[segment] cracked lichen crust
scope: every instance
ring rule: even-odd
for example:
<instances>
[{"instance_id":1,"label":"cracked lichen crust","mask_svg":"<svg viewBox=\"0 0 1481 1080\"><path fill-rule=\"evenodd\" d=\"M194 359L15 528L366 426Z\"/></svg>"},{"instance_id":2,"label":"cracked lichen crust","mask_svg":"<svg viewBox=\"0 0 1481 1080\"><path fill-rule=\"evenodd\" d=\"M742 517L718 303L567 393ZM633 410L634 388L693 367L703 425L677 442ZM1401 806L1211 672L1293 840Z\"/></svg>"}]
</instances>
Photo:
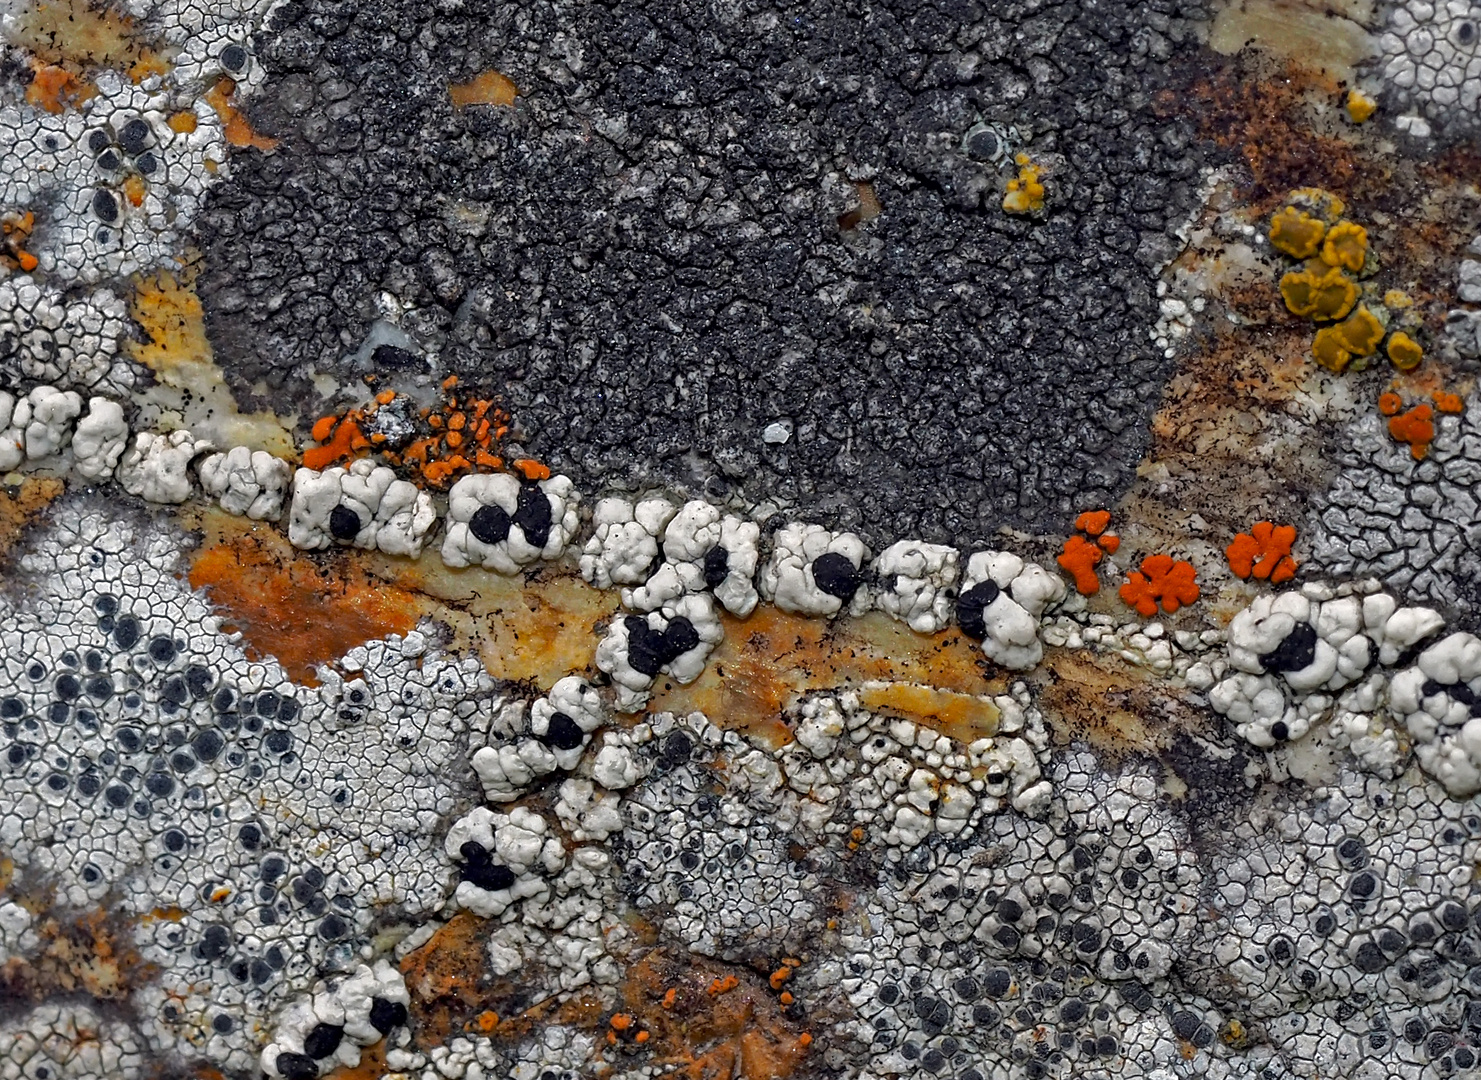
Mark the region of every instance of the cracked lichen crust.
<instances>
[{"instance_id":1,"label":"cracked lichen crust","mask_svg":"<svg viewBox=\"0 0 1481 1080\"><path fill-rule=\"evenodd\" d=\"M1149 100L1194 11L1158 0L1121 6L934 9L875 2L866 11L698 8L663 3L637 12L563 3L438 5L291 0L275 10L257 56L267 76L248 111L255 129L282 141L274 155L238 154L199 222L206 265L199 284L217 357L244 402L265 384L278 404L315 401L303 357L316 356L316 374L356 378L375 367L373 342L397 341L397 380L459 373L498 386L532 453L587 488L642 480L779 501L875 543L912 535L937 543L984 537L1001 523L1063 524L1078 505L1107 505L1130 479L1168 366L1148 338L1159 317L1155 270L1178 249L1172 230L1192 205L1199 158L1180 122L1154 122ZM1027 217L1004 214L1001 192L1012 170L966 137L984 122L1010 125L1044 171L1046 208ZM496 68L519 88L513 105L453 105L447 87Z\"/></svg>"}]
</instances>

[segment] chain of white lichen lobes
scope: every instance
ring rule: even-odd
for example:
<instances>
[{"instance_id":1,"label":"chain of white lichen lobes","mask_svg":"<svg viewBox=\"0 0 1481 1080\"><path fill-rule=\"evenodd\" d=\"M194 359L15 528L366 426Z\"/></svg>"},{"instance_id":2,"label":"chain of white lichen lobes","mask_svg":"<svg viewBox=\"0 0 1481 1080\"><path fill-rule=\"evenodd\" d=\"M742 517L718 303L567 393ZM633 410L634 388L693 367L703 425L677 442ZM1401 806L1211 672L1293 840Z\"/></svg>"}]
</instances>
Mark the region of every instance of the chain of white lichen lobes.
<instances>
[{"instance_id":1,"label":"chain of white lichen lobes","mask_svg":"<svg viewBox=\"0 0 1481 1080\"><path fill-rule=\"evenodd\" d=\"M89 496L65 504L24 565L57 583L34 610L17 609L6 649L15 683L4 702L16 794L32 823L7 819L0 834L24 874L61 875L75 904L101 898L149 857L158 880L140 893L151 909L201 854L247 869L195 887L143 954L162 974L133 995L149 1019L116 1035L121 1053L182 1052L199 1027L207 1056L223 1066L301 1077L354 1061L388 1030L388 1070L507 1068L513 1059L574 1066L597 1050L588 1031L565 1029L555 1045L456 1040L439 1064L407 1041L404 981L376 952L347 946L369 930L375 904L399 904L420 927L399 943L399 957L428 940L451 878L454 904L492 921L486 953L500 976L541 963L556 994L613 986L620 976L622 893L696 953L731 961L796 951L814 933L836 944L790 984L799 996L846 1001L857 1016L827 1037L863 1039L882 1068L935 1070L955 1054L1032 1053L1043 1023L1071 1036L1059 1051L1086 1068L1179 1044L1217 1059L1301 1062L1341 1051L1344 1004L1357 993L1407 1014L1365 1036L1370 1054L1410 1044L1436 1060L1465 1061L1467 1017L1450 1025L1439 1008L1469 971L1470 878L1481 822L1402 771L1410 753L1458 797L1478 789L1471 683L1481 680L1481 644L1424 608L1402 608L1374 585L1302 588L1257 598L1222 632L1187 633L1078 617L1059 578L1008 553L978 552L961 573L955 549L905 541L872 561L858 538L802 523L779 529L764 560L758 527L701 501L600 499L584 545L571 483L477 475L452 490L442 559L509 573L580 550L583 577L622 591L625 608L597 650L611 689L569 676L532 704L500 694L476 661L439 656L417 633L355 648L307 692L272 662L251 663L198 599L171 582L171 535L112 523ZM611 726L608 709L642 710L655 677L696 678L717 638L716 602L744 617L762 595L785 609L822 617L876 607L928 634L958 619L1004 667L1033 668L1044 646L1107 648L1207 697L1254 746L1290 745L1269 767L1300 772L1304 757L1352 750L1312 804L1271 805L1279 829L1248 827L1228 850L1199 860L1147 771L1107 775L1084 753L1054 758L1027 686L993 699L997 732L966 747L925 727L870 712L855 693L816 694L795 706L795 741L777 752L693 715ZM117 403L42 387L0 400L13 462L118 483L148 500L179 504L199 488L231 512L286 519L293 543L420 553L438 519L431 497L367 460L343 469L297 470L261 451L214 452L184 432L129 434ZM816 902L830 862L846 858L869 828L884 828L885 872L904 886L868 893L861 910L841 920ZM419 823L455 814L453 791L397 802L410 777L434 772L425 754L466 739L486 799L437 840ZM77 774L22 732L65 722L92 736L110 735L114 763ZM341 835L338 857L271 817L275 801L294 804L295 779L331 771L340 787L321 807L298 804L293 813ZM221 821L201 829L171 817L131 858L127 816L145 822L234 791L271 786L263 761L279 776L269 801L215 803ZM46 828L106 836L110 853L83 845L61 863L34 842ZM359 775L336 741L382 748L401 783ZM23 958L40 940L26 908L4 905L6 953ZM552 815L513 802L551 776L562 777ZM390 852L405 885L367 876L368 856ZM35 1014L62 1029L96 1022L89 1010ZM605 842L620 835L632 882L623 887ZM237 1004L187 987L240 983ZM722 795L704 794L719 758L731 779ZM822 865L798 866L787 853L800 840ZM90 817L71 800L88 792L109 816ZM1441 842L1386 847L1423 827ZM1231 1058L1251 1030L1264 1029L1256 1048ZM152 730L150 713L192 721ZM254 1056L253 1024L272 1033ZM1196 918L1210 898L1221 922ZM1183 988L1167 998L1175 963Z\"/></svg>"}]
</instances>

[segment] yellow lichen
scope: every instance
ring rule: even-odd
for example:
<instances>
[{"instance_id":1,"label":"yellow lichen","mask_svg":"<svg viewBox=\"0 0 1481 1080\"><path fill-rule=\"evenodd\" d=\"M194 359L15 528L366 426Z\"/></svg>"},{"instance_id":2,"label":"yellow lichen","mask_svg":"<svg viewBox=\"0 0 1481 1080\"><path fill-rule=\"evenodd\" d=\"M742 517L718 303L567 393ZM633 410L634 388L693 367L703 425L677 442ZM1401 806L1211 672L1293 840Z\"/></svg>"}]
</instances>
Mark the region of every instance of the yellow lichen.
<instances>
[{"instance_id":1,"label":"yellow lichen","mask_svg":"<svg viewBox=\"0 0 1481 1080\"><path fill-rule=\"evenodd\" d=\"M1321 366L1337 373L1343 372L1353 358L1352 352L1347 348L1338 327L1328 327L1318 329L1312 344L1312 359Z\"/></svg>"},{"instance_id":2,"label":"yellow lichen","mask_svg":"<svg viewBox=\"0 0 1481 1080\"><path fill-rule=\"evenodd\" d=\"M1351 120L1355 123L1361 124L1370 118L1377 109L1378 102L1357 88L1353 88L1349 90L1346 102L1346 109Z\"/></svg>"},{"instance_id":3,"label":"yellow lichen","mask_svg":"<svg viewBox=\"0 0 1481 1080\"><path fill-rule=\"evenodd\" d=\"M1368 356L1375 352L1383 336L1385 328L1380 320L1365 306L1361 306L1350 317L1334 328L1339 335L1345 347L1356 356Z\"/></svg>"},{"instance_id":4,"label":"yellow lichen","mask_svg":"<svg viewBox=\"0 0 1481 1080\"><path fill-rule=\"evenodd\" d=\"M1336 224L1328 231L1322 247L1321 260L1329 266L1344 268L1355 273L1361 270L1365 262L1367 253L1367 233L1364 227L1351 222L1342 221Z\"/></svg>"},{"instance_id":5,"label":"yellow lichen","mask_svg":"<svg viewBox=\"0 0 1481 1080\"><path fill-rule=\"evenodd\" d=\"M1019 167L1018 176L1008 182L1002 205L1007 213L1026 214L1042 210L1044 203L1045 189L1040 179L1041 167L1032 163L1028 155L1021 153L1016 156L1015 160Z\"/></svg>"},{"instance_id":6,"label":"yellow lichen","mask_svg":"<svg viewBox=\"0 0 1481 1080\"><path fill-rule=\"evenodd\" d=\"M1288 205L1309 211L1328 225L1334 224L1344 216L1346 208L1343 200L1322 188L1312 187L1304 187L1293 190L1285 200Z\"/></svg>"},{"instance_id":7,"label":"yellow lichen","mask_svg":"<svg viewBox=\"0 0 1481 1080\"><path fill-rule=\"evenodd\" d=\"M1406 293L1399 289L1388 289L1383 296L1383 305L1391 309L1405 309L1413 306L1414 300Z\"/></svg>"},{"instance_id":8,"label":"yellow lichen","mask_svg":"<svg viewBox=\"0 0 1481 1080\"><path fill-rule=\"evenodd\" d=\"M1314 270L1290 271L1281 278L1280 292L1289 310L1294 314L1322 320L1337 320L1347 315L1357 300L1358 291L1356 283L1345 275L1339 267L1333 267L1324 273Z\"/></svg>"},{"instance_id":9,"label":"yellow lichen","mask_svg":"<svg viewBox=\"0 0 1481 1080\"><path fill-rule=\"evenodd\" d=\"M1423 356L1423 351L1419 344L1403 331L1397 331L1390 337L1387 347L1387 354L1394 366L1403 371L1411 370L1419 364Z\"/></svg>"},{"instance_id":10,"label":"yellow lichen","mask_svg":"<svg viewBox=\"0 0 1481 1080\"><path fill-rule=\"evenodd\" d=\"M1327 228L1322 221L1308 213L1291 206L1286 206L1273 216L1269 236L1270 242L1276 249L1296 258L1304 259L1312 257L1319 249Z\"/></svg>"}]
</instances>

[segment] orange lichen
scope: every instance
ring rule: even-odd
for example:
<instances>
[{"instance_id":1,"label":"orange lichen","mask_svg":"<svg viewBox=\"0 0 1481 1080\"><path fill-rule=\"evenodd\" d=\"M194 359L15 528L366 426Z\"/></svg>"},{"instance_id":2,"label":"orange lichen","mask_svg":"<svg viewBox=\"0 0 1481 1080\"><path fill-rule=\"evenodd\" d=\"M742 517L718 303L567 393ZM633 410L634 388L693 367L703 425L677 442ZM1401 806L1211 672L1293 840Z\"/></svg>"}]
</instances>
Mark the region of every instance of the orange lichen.
<instances>
[{"instance_id":1,"label":"orange lichen","mask_svg":"<svg viewBox=\"0 0 1481 1080\"><path fill-rule=\"evenodd\" d=\"M1120 544L1120 538L1118 535L1106 533L1097 538L1098 545L1108 554L1115 554L1119 548Z\"/></svg>"},{"instance_id":2,"label":"orange lichen","mask_svg":"<svg viewBox=\"0 0 1481 1080\"><path fill-rule=\"evenodd\" d=\"M28 273L36 268L40 260L25 248L35 224L35 214L31 210L23 213L15 212L0 215L0 265L10 266Z\"/></svg>"},{"instance_id":3,"label":"orange lichen","mask_svg":"<svg viewBox=\"0 0 1481 1080\"><path fill-rule=\"evenodd\" d=\"M136 174L131 174L125 180L122 186L122 190L129 203L136 208L141 206L148 189L146 183L142 177Z\"/></svg>"},{"instance_id":4,"label":"orange lichen","mask_svg":"<svg viewBox=\"0 0 1481 1080\"><path fill-rule=\"evenodd\" d=\"M781 990L784 983L791 978L793 971L792 967L788 966L784 965L773 971L769 977L769 984L773 990Z\"/></svg>"},{"instance_id":5,"label":"orange lichen","mask_svg":"<svg viewBox=\"0 0 1481 1080\"><path fill-rule=\"evenodd\" d=\"M194 111L180 111L169 116L167 122L172 131L181 134L191 134L197 129L198 121Z\"/></svg>"},{"instance_id":6,"label":"orange lichen","mask_svg":"<svg viewBox=\"0 0 1481 1080\"><path fill-rule=\"evenodd\" d=\"M1401 330L1395 332L1390 336L1387 346L1387 355L1395 367L1403 371L1413 370L1423 359L1423 349L1408 334Z\"/></svg>"},{"instance_id":7,"label":"orange lichen","mask_svg":"<svg viewBox=\"0 0 1481 1080\"><path fill-rule=\"evenodd\" d=\"M1437 389L1432 395L1436 411L1441 413L1458 415L1464 411L1464 400L1457 394Z\"/></svg>"},{"instance_id":8,"label":"orange lichen","mask_svg":"<svg viewBox=\"0 0 1481 1080\"><path fill-rule=\"evenodd\" d=\"M1384 332L1383 323L1365 306L1360 306L1351 316L1334 328L1340 336L1346 348L1355 356L1368 356L1375 352Z\"/></svg>"},{"instance_id":9,"label":"orange lichen","mask_svg":"<svg viewBox=\"0 0 1481 1080\"><path fill-rule=\"evenodd\" d=\"M1159 600L1164 611L1170 614L1196 601L1200 594L1194 567L1185 560L1175 560L1167 554L1155 554L1143 560L1140 570L1129 573L1127 582L1118 590L1122 600L1146 618L1156 614Z\"/></svg>"},{"instance_id":10,"label":"orange lichen","mask_svg":"<svg viewBox=\"0 0 1481 1080\"><path fill-rule=\"evenodd\" d=\"M1399 415L1392 416L1388 423L1389 434L1397 441L1409 445L1414 460L1421 460L1427 455L1429 447L1434 437L1433 410L1429 404L1420 404Z\"/></svg>"},{"instance_id":11,"label":"orange lichen","mask_svg":"<svg viewBox=\"0 0 1481 1080\"><path fill-rule=\"evenodd\" d=\"M1002 206L1007 213L1026 214L1040 211L1044 207L1045 189L1041 179L1042 168L1031 161L1027 154L1019 153L1014 160L1019 167L1018 175L1008 182Z\"/></svg>"},{"instance_id":12,"label":"orange lichen","mask_svg":"<svg viewBox=\"0 0 1481 1080\"><path fill-rule=\"evenodd\" d=\"M662 1008L668 1010L673 1008L677 999L677 989L670 987L666 991L661 1001Z\"/></svg>"},{"instance_id":13,"label":"orange lichen","mask_svg":"<svg viewBox=\"0 0 1481 1080\"><path fill-rule=\"evenodd\" d=\"M727 975L722 978L716 978L709 985L706 992L712 997L727 993L739 986L739 979L733 975Z\"/></svg>"},{"instance_id":14,"label":"orange lichen","mask_svg":"<svg viewBox=\"0 0 1481 1080\"><path fill-rule=\"evenodd\" d=\"M497 1029L499 1022L499 1018L497 1014L491 1010L485 1010L476 1017L474 1023L477 1029L485 1033L493 1032Z\"/></svg>"},{"instance_id":15,"label":"orange lichen","mask_svg":"<svg viewBox=\"0 0 1481 1080\"><path fill-rule=\"evenodd\" d=\"M26 91L26 103L54 114L59 114L70 108L77 108L98 94L98 90L95 84L58 65L44 64L33 64L33 78Z\"/></svg>"},{"instance_id":16,"label":"orange lichen","mask_svg":"<svg viewBox=\"0 0 1481 1080\"><path fill-rule=\"evenodd\" d=\"M1075 520L1074 527L1092 537L1096 537L1103 533L1108 526L1111 519L1111 513L1106 510L1083 511Z\"/></svg>"},{"instance_id":17,"label":"orange lichen","mask_svg":"<svg viewBox=\"0 0 1481 1080\"><path fill-rule=\"evenodd\" d=\"M1290 554L1296 535L1296 527L1288 525L1277 526L1268 521L1258 521L1253 525L1250 533L1238 533L1225 551L1232 572L1241 579L1269 580L1273 585L1289 580L1295 575L1297 564Z\"/></svg>"},{"instance_id":18,"label":"orange lichen","mask_svg":"<svg viewBox=\"0 0 1481 1080\"><path fill-rule=\"evenodd\" d=\"M612 1016L610 1021L610 1025L614 1030L621 1031L625 1031L632 1027L634 1022L632 1016L624 1013L619 1013Z\"/></svg>"},{"instance_id":19,"label":"orange lichen","mask_svg":"<svg viewBox=\"0 0 1481 1080\"><path fill-rule=\"evenodd\" d=\"M1378 106L1377 101L1357 88L1351 88L1348 93L1345 105L1349 117L1354 123L1361 124L1368 120L1374 113Z\"/></svg>"},{"instance_id":20,"label":"orange lichen","mask_svg":"<svg viewBox=\"0 0 1481 1080\"><path fill-rule=\"evenodd\" d=\"M1357 284L1338 267L1330 267L1321 273L1320 268L1286 272L1281 279L1280 291L1288 309L1294 314L1321 320L1337 320L1347 315L1357 301L1358 293Z\"/></svg>"},{"instance_id":21,"label":"orange lichen","mask_svg":"<svg viewBox=\"0 0 1481 1080\"><path fill-rule=\"evenodd\" d=\"M1343 338L1336 327L1325 327L1318 330L1313 340L1311 351L1313 360L1322 367L1337 373L1343 372L1352 360L1353 354L1345 345Z\"/></svg>"},{"instance_id":22,"label":"orange lichen","mask_svg":"<svg viewBox=\"0 0 1481 1080\"><path fill-rule=\"evenodd\" d=\"M323 417L314 424L313 436L321 445L304 449L302 456L303 466L310 469L321 470L354 457L371 446L358 424L358 416L347 413L343 418Z\"/></svg>"},{"instance_id":23,"label":"orange lichen","mask_svg":"<svg viewBox=\"0 0 1481 1080\"><path fill-rule=\"evenodd\" d=\"M1355 273L1362 269L1366 261L1368 241L1367 232L1364 227L1353 222L1341 221L1334 225L1327 233L1322 246L1321 259L1329 266L1344 268Z\"/></svg>"},{"instance_id":24,"label":"orange lichen","mask_svg":"<svg viewBox=\"0 0 1481 1080\"><path fill-rule=\"evenodd\" d=\"M1105 558L1102 548L1076 535L1066 539L1061 553L1057 558L1058 565L1072 577L1077 591L1082 595L1095 595L1099 590L1099 580L1094 568Z\"/></svg>"},{"instance_id":25,"label":"orange lichen","mask_svg":"<svg viewBox=\"0 0 1481 1080\"><path fill-rule=\"evenodd\" d=\"M1387 416L1395 416L1402 408L1402 400L1397 393L1385 392L1378 398L1378 407L1381 414Z\"/></svg>"},{"instance_id":26,"label":"orange lichen","mask_svg":"<svg viewBox=\"0 0 1481 1080\"><path fill-rule=\"evenodd\" d=\"M204 100L215 110L223 126L223 133L229 145L241 148L251 148L263 152L270 152L278 146L277 140L256 133L231 101L236 85L232 78L222 77L213 84L204 96Z\"/></svg>"},{"instance_id":27,"label":"orange lichen","mask_svg":"<svg viewBox=\"0 0 1481 1080\"><path fill-rule=\"evenodd\" d=\"M511 79L496 70L487 70L462 83L450 84L448 88L452 105L459 109L474 105L513 106L519 91Z\"/></svg>"},{"instance_id":28,"label":"orange lichen","mask_svg":"<svg viewBox=\"0 0 1481 1080\"><path fill-rule=\"evenodd\" d=\"M215 610L229 628L242 632L250 655L275 657L294 679L315 683L315 668L336 659L355 646L393 633L404 634L415 628L420 615L418 600L412 594L363 572L355 554L337 556L336 565L320 566L315 560L302 557L275 531L224 514L207 519L219 532L195 552L188 576L192 588L205 590Z\"/></svg>"},{"instance_id":29,"label":"orange lichen","mask_svg":"<svg viewBox=\"0 0 1481 1080\"><path fill-rule=\"evenodd\" d=\"M532 459L521 458L512 461L512 468L520 472L527 481L535 481L549 479L551 473L548 467Z\"/></svg>"},{"instance_id":30,"label":"orange lichen","mask_svg":"<svg viewBox=\"0 0 1481 1080\"><path fill-rule=\"evenodd\" d=\"M1304 259L1314 256L1319 250L1326 231L1326 224L1318 218L1293 206L1285 206L1272 217L1269 239L1273 247L1295 258Z\"/></svg>"}]
</instances>

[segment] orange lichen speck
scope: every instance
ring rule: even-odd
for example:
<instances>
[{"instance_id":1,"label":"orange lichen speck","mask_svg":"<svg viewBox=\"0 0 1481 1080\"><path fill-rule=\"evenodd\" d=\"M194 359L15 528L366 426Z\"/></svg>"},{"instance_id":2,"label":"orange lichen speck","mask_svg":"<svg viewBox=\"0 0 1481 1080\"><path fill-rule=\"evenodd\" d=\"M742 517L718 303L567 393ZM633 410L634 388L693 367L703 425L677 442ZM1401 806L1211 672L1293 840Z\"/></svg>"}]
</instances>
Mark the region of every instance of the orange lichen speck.
<instances>
[{"instance_id":1,"label":"orange lichen speck","mask_svg":"<svg viewBox=\"0 0 1481 1080\"><path fill-rule=\"evenodd\" d=\"M302 456L304 468L322 470L338 462L344 461L369 448L370 444L363 434L354 415L347 413L344 418L324 417L315 423L312 434L322 445L305 449Z\"/></svg>"},{"instance_id":2,"label":"orange lichen speck","mask_svg":"<svg viewBox=\"0 0 1481 1080\"><path fill-rule=\"evenodd\" d=\"M1040 166L1033 164L1028 155L1021 153L1014 158L1019 168L1018 176L1008 182L1002 206L1006 212L1016 214L1026 214L1042 210L1044 203L1045 189L1040 177L1042 171Z\"/></svg>"},{"instance_id":3,"label":"orange lichen speck","mask_svg":"<svg viewBox=\"0 0 1481 1080\"><path fill-rule=\"evenodd\" d=\"M76 108L99 93L93 82L82 80L62 66L36 63L33 67L33 78L26 90L26 103L54 114L59 114L70 108Z\"/></svg>"},{"instance_id":4,"label":"orange lichen speck","mask_svg":"<svg viewBox=\"0 0 1481 1080\"><path fill-rule=\"evenodd\" d=\"M1185 560L1175 560L1167 554L1156 554L1144 559L1139 571L1133 571L1119 591L1122 600L1146 618L1156 614L1159 600L1164 611L1170 614L1175 613L1179 608L1194 603L1200 596L1194 566Z\"/></svg>"},{"instance_id":5,"label":"orange lichen speck","mask_svg":"<svg viewBox=\"0 0 1481 1080\"><path fill-rule=\"evenodd\" d=\"M1277 526L1268 521L1255 522L1250 533L1239 533L1225 550L1232 573L1242 579L1269 580L1273 585L1289 580L1294 576L1297 564L1290 554L1296 535L1296 527L1288 525Z\"/></svg>"},{"instance_id":6,"label":"orange lichen speck","mask_svg":"<svg viewBox=\"0 0 1481 1080\"><path fill-rule=\"evenodd\" d=\"M1067 539L1057 561L1063 570L1071 576L1079 593L1086 596L1093 595L1099 591L1099 581L1094 568L1104 557L1104 553L1100 547L1077 535Z\"/></svg>"},{"instance_id":7,"label":"orange lichen speck","mask_svg":"<svg viewBox=\"0 0 1481 1080\"><path fill-rule=\"evenodd\" d=\"M1287 206L1275 214L1272 219L1269 237L1272 246L1290 256L1300 259L1311 258L1319 250L1327 228L1321 220L1306 212L1291 206Z\"/></svg>"},{"instance_id":8,"label":"orange lichen speck","mask_svg":"<svg viewBox=\"0 0 1481 1080\"><path fill-rule=\"evenodd\" d=\"M522 459L512 461L512 467L523 475L526 480L535 481L549 479L551 473L548 467L532 459Z\"/></svg>"},{"instance_id":9,"label":"orange lichen speck","mask_svg":"<svg viewBox=\"0 0 1481 1080\"><path fill-rule=\"evenodd\" d=\"M1395 416L1402 408L1402 400L1397 393L1385 392L1378 398L1378 407L1381 414L1387 416Z\"/></svg>"},{"instance_id":10,"label":"orange lichen speck","mask_svg":"<svg viewBox=\"0 0 1481 1080\"><path fill-rule=\"evenodd\" d=\"M1464 401L1458 394L1437 390L1433 395L1435 409L1441 413L1457 415L1464 411Z\"/></svg>"},{"instance_id":11,"label":"orange lichen speck","mask_svg":"<svg viewBox=\"0 0 1481 1080\"><path fill-rule=\"evenodd\" d=\"M1409 445L1414 459L1421 460L1426 456L1434 435L1433 410L1429 404L1420 404L1399 415L1392 416L1388 423L1389 433L1395 440Z\"/></svg>"}]
</instances>

